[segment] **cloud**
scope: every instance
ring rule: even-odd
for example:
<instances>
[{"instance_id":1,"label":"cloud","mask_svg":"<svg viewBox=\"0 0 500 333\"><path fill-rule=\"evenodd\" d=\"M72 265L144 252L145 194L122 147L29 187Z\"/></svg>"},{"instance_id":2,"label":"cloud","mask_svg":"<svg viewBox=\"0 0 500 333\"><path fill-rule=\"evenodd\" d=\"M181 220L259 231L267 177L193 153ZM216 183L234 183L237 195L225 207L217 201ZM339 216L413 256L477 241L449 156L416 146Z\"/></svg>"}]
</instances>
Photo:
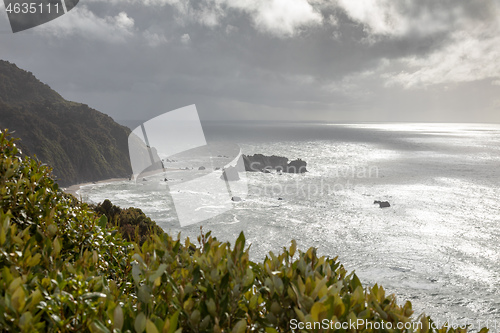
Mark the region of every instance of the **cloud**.
<instances>
[{"instance_id":1,"label":"cloud","mask_svg":"<svg viewBox=\"0 0 500 333\"><path fill-rule=\"evenodd\" d=\"M231 35L229 34L237 33L239 29L239 28L235 26L228 24L230 25L227 25L225 30L226 34Z\"/></svg>"},{"instance_id":2,"label":"cloud","mask_svg":"<svg viewBox=\"0 0 500 333\"><path fill-rule=\"evenodd\" d=\"M462 29L465 23L491 21L497 18L499 4L494 0L483 0L471 1L453 0L429 1L384 0L337 0L336 5L340 9L344 10L347 15L356 22L363 24L367 33L374 35L399 37L414 34L425 36Z\"/></svg>"},{"instance_id":3,"label":"cloud","mask_svg":"<svg viewBox=\"0 0 500 333\"><path fill-rule=\"evenodd\" d=\"M257 30L262 33L267 33L281 37L287 37L294 36L303 28L320 25L323 19L319 9L314 7L306 0L200 0L195 3L188 0L98 0L88 0L91 2L104 2L114 4L125 4L139 5L148 7L164 7L168 5L177 10L177 19L181 24L192 23L198 24L212 28L221 25L223 20L232 12L236 12L249 16Z\"/></svg>"},{"instance_id":4,"label":"cloud","mask_svg":"<svg viewBox=\"0 0 500 333\"><path fill-rule=\"evenodd\" d=\"M372 50L392 43L392 48L386 48L380 54L379 62L374 61L372 76L377 76L385 81L385 87L401 86L407 89L422 88L440 84L454 84L500 78L500 37L500 2L492 0L463 1L459 0L426 1L385 0L337 0L334 7L344 12L347 17L361 26L365 34L359 41L367 41ZM389 61L390 66L375 67L381 61ZM398 55L394 46L409 50ZM333 22L338 24L338 19Z\"/></svg>"},{"instance_id":5,"label":"cloud","mask_svg":"<svg viewBox=\"0 0 500 333\"><path fill-rule=\"evenodd\" d=\"M338 0L338 6L344 10L350 18L365 25L369 31L375 34L394 34L396 35L404 33L408 28L408 23L400 12L398 7L398 1L388 0L358 0L354 1L350 0Z\"/></svg>"},{"instance_id":6,"label":"cloud","mask_svg":"<svg viewBox=\"0 0 500 333\"><path fill-rule=\"evenodd\" d=\"M128 17L127 13L123 12L121 12L116 16L107 18L109 21L117 27L123 29L121 30L130 31L134 28L134 19Z\"/></svg>"},{"instance_id":7,"label":"cloud","mask_svg":"<svg viewBox=\"0 0 500 333\"><path fill-rule=\"evenodd\" d=\"M499 3L492 0L442 0L438 1L404 0L86 0L69 13L28 33L3 36L0 52L3 58L8 59L31 71L62 93L122 118L134 118L138 108L152 113L196 102L204 104L209 112L240 117L243 112L228 105L246 105L248 118L253 116L253 110L281 109L284 115L295 112L305 119L311 115L307 111L327 110L333 118L340 112L358 112L358 119L379 119L369 113L384 111L388 116L379 120L416 119L424 120L430 113L422 115L419 110L444 110L453 116L457 109L477 109L481 101L491 106L500 84L500 19ZM98 53L100 57L87 57L89 52ZM64 59L77 59L79 66Z\"/></svg>"},{"instance_id":8,"label":"cloud","mask_svg":"<svg viewBox=\"0 0 500 333\"><path fill-rule=\"evenodd\" d=\"M167 38L161 33L159 33L153 32L149 30L145 30L142 34L145 39L147 43L150 47L157 47L168 42Z\"/></svg>"},{"instance_id":9,"label":"cloud","mask_svg":"<svg viewBox=\"0 0 500 333\"><path fill-rule=\"evenodd\" d=\"M128 16L124 11L115 16L98 17L84 5L79 5L70 12L55 20L35 28L38 34L53 36L59 38L64 38L73 35L78 35L87 38L116 43L117 42L123 42L134 34L135 21Z\"/></svg>"},{"instance_id":10,"label":"cloud","mask_svg":"<svg viewBox=\"0 0 500 333\"><path fill-rule=\"evenodd\" d=\"M126 3L133 4L138 4L144 6L157 6L176 5L187 2L188 1L182 0L88 0L85 2L92 3L106 3L115 5L118 4L122 4Z\"/></svg>"},{"instance_id":11,"label":"cloud","mask_svg":"<svg viewBox=\"0 0 500 333\"><path fill-rule=\"evenodd\" d=\"M227 7L238 9L249 14L252 18L257 29L262 32L267 32L279 36L293 36L302 28L321 24L323 19L321 14L306 0L226 0Z\"/></svg>"},{"instance_id":12,"label":"cloud","mask_svg":"<svg viewBox=\"0 0 500 333\"><path fill-rule=\"evenodd\" d=\"M456 32L451 35L450 40L445 46L432 52L427 56L421 57L413 56L401 58L397 62L406 68L398 73L390 73L386 75L388 85L398 84L406 88L415 88L424 87L429 85L477 81L487 79L500 79L500 35L500 21L495 24L491 22L473 26Z\"/></svg>"},{"instance_id":13,"label":"cloud","mask_svg":"<svg viewBox=\"0 0 500 333\"><path fill-rule=\"evenodd\" d=\"M191 38L190 38L189 34L183 34L180 39L182 44L186 45L190 43L191 42Z\"/></svg>"}]
</instances>

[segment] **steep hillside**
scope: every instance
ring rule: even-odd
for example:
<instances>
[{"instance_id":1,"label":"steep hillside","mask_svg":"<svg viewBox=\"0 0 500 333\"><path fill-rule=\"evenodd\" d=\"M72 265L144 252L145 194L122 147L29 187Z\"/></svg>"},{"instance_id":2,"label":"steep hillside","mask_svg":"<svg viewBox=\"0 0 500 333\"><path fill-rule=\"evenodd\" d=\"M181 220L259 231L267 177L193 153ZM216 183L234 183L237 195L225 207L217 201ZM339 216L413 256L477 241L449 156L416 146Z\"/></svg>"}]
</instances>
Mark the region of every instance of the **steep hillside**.
<instances>
[{"instance_id":1,"label":"steep hillside","mask_svg":"<svg viewBox=\"0 0 500 333\"><path fill-rule=\"evenodd\" d=\"M129 161L127 138L131 130L114 122L112 118L83 104L66 101L56 92L47 85L39 81L34 75L19 68L14 64L0 60L0 128L7 128L14 132L22 139L21 146L26 154L37 156L41 161L54 167L54 174L62 185L99 180L116 177L127 177L132 173Z\"/></svg>"}]
</instances>

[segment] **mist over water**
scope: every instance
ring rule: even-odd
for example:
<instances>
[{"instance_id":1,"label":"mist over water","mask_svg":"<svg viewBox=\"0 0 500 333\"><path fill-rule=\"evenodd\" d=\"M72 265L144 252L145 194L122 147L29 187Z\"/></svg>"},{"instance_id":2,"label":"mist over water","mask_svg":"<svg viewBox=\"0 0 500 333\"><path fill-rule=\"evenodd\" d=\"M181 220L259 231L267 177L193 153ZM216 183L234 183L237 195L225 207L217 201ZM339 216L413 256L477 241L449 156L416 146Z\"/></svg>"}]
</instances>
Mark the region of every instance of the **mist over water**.
<instances>
[{"instance_id":1,"label":"mist over water","mask_svg":"<svg viewBox=\"0 0 500 333\"><path fill-rule=\"evenodd\" d=\"M232 210L199 224L180 228L164 177L161 173L136 183L120 182L82 188L80 194L84 199L100 202L107 198L120 207L139 207L167 232L188 236L195 241L201 226L221 240L233 242L242 230L251 244L251 257L259 261L270 251L277 253L294 238L302 250L314 245L322 255L336 256L350 270L355 270L366 285L381 284L391 293L396 293L400 302L411 300L417 315L423 312L438 320L500 320L500 215L500 125L464 124L299 124L229 123L224 124L203 124L207 141L237 143L245 154L281 155L292 159L301 158L307 162L307 174L247 173L250 194L243 201L234 203ZM373 204L374 200L390 201L391 207L384 210ZM198 164L183 166L194 169L186 172L196 176ZM177 179L168 180L174 183L184 176L180 173Z\"/></svg>"}]
</instances>

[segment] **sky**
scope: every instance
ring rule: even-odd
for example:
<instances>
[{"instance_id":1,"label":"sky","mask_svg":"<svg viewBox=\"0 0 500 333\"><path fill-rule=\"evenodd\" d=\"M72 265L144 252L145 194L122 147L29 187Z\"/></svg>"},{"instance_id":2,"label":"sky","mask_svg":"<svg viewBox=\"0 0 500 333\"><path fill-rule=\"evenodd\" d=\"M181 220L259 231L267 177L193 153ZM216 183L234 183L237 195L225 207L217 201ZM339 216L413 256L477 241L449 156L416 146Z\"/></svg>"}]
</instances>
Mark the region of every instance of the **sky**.
<instances>
[{"instance_id":1,"label":"sky","mask_svg":"<svg viewBox=\"0 0 500 333\"><path fill-rule=\"evenodd\" d=\"M8 60L33 73L67 99L87 104L121 122L129 120L147 120L168 111L195 103L202 120L320 121L337 122L500 122L500 1L496 0L135 0L81 0L75 8L60 18L26 31L12 34L4 5L0 3L0 59Z\"/></svg>"}]
</instances>

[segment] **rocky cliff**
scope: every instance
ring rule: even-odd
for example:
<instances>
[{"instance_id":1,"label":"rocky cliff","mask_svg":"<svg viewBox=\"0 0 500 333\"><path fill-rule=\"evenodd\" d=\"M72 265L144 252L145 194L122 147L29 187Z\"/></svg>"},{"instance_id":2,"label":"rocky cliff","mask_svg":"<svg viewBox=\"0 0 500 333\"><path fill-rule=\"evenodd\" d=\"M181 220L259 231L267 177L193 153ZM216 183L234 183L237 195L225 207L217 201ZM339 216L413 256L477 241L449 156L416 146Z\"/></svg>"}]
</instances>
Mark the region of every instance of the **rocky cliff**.
<instances>
[{"instance_id":1,"label":"rocky cliff","mask_svg":"<svg viewBox=\"0 0 500 333\"><path fill-rule=\"evenodd\" d=\"M75 183L101 180L116 177L128 177L132 172L130 167L127 138L130 131L127 127L121 126L108 116L83 104L67 101L47 85L41 82L31 73L18 68L15 64L0 60L0 127L15 131L14 136L21 138L20 146L25 154L34 155L43 162L52 166L54 175L58 178L60 184L64 186Z\"/></svg>"}]
</instances>

